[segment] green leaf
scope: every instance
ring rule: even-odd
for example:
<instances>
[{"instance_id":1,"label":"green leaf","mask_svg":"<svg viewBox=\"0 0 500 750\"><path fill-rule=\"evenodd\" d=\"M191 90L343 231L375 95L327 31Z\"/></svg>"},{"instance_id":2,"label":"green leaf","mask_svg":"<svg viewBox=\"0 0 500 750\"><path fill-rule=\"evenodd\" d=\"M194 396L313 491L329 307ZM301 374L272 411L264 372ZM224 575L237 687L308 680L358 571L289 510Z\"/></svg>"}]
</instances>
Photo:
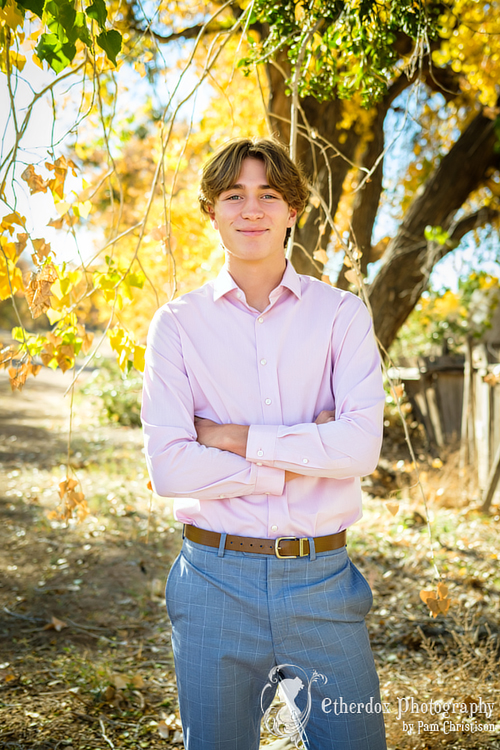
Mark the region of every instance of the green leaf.
<instances>
[{"instance_id":1,"label":"green leaf","mask_svg":"<svg viewBox=\"0 0 500 750\"><path fill-rule=\"evenodd\" d=\"M40 18L42 18L43 10L44 10L45 0L17 0L17 5L23 8L32 12ZM2 7L6 4L6 0L3 0Z\"/></svg>"},{"instance_id":2,"label":"green leaf","mask_svg":"<svg viewBox=\"0 0 500 750\"><path fill-rule=\"evenodd\" d=\"M20 327L14 327L11 332L11 335L13 339L17 341L22 343L24 340L25 336L24 329Z\"/></svg>"},{"instance_id":3,"label":"green leaf","mask_svg":"<svg viewBox=\"0 0 500 750\"><path fill-rule=\"evenodd\" d=\"M92 39L89 30L86 25L86 21L84 13L78 12L76 17L75 26L76 37L82 41L87 47L92 47Z\"/></svg>"},{"instance_id":4,"label":"green leaf","mask_svg":"<svg viewBox=\"0 0 500 750\"><path fill-rule=\"evenodd\" d=\"M70 64L72 59L66 55L59 37L55 34L42 34L35 51L40 60L45 60L56 73L59 73ZM65 45L66 48L71 47L75 47L72 45ZM66 51L71 51L67 49Z\"/></svg>"},{"instance_id":5,"label":"green leaf","mask_svg":"<svg viewBox=\"0 0 500 750\"><path fill-rule=\"evenodd\" d=\"M103 31L96 39L97 43L105 52L109 60L116 66L116 57L121 50L122 44L122 36L117 30L110 30L108 31Z\"/></svg>"},{"instance_id":6,"label":"green leaf","mask_svg":"<svg viewBox=\"0 0 500 750\"><path fill-rule=\"evenodd\" d=\"M92 4L88 7L85 11L88 17L94 19L98 24L101 30L104 30L107 17L107 9L104 0L93 0Z\"/></svg>"}]
</instances>

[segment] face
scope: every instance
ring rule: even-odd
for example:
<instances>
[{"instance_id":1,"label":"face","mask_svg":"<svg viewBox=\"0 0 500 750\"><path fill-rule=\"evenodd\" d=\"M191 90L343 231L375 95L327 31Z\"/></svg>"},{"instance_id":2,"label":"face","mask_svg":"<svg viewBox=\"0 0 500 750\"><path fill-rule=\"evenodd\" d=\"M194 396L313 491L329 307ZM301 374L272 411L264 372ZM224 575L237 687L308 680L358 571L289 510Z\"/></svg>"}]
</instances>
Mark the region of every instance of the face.
<instances>
[{"instance_id":1,"label":"face","mask_svg":"<svg viewBox=\"0 0 500 750\"><path fill-rule=\"evenodd\" d=\"M279 192L268 185L265 164L260 159L248 158L243 161L242 168L235 185L220 194L209 213L214 227L219 233L228 256L228 261L251 262L284 259L284 241L287 229L295 223L297 211L289 206Z\"/></svg>"}]
</instances>

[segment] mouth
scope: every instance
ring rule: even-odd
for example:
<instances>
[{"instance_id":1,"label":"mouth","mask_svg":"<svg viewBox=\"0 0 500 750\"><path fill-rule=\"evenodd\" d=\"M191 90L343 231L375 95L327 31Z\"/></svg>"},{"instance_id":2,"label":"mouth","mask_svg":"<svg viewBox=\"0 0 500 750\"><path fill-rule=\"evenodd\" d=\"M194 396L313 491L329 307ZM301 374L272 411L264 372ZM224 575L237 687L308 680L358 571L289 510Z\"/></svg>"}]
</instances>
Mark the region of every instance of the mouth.
<instances>
[{"instance_id":1,"label":"mouth","mask_svg":"<svg viewBox=\"0 0 500 750\"><path fill-rule=\"evenodd\" d=\"M268 231L267 229L238 229L237 232L246 236L248 236L253 237L262 235Z\"/></svg>"}]
</instances>

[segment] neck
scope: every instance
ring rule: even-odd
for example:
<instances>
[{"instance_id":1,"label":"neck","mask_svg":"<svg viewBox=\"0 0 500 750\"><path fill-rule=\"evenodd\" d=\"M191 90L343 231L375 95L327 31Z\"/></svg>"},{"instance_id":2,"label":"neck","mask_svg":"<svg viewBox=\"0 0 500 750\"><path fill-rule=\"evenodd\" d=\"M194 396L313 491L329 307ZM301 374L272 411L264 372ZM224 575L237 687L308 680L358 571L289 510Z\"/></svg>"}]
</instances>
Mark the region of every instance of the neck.
<instances>
[{"instance_id":1,"label":"neck","mask_svg":"<svg viewBox=\"0 0 500 750\"><path fill-rule=\"evenodd\" d=\"M286 268L286 260L284 256L275 261L270 266L269 261L264 264L258 262L250 263L248 261L242 262L227 254L226 260L228 271L240 289L244 292L248 305L261 312L269 305L269 295L280 283Z\"/></svg>"}]
</instances>

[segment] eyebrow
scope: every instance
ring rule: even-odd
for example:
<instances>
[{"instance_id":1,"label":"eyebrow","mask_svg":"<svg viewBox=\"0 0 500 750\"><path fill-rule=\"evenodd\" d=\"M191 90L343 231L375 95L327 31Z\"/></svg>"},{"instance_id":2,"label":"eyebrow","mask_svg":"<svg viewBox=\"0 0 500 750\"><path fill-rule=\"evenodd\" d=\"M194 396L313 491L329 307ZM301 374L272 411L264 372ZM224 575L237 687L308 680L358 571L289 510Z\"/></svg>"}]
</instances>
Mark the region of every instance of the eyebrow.
<instances>
[{"instance_id":1,"label":"eyebrow","mask_svg":"<svg viewBox=\"0 0 500 750\"><path fill-rule=\"evenodd\" d=\"M239 189L244 189L245 187L243 184L239 183L232 185L227 188L223 191L221 192L227 192L228 190ZM263 184L265 185L259 185L258 188L261 189L267 189L276 190L276 192L280 192L268 184Z\"/></svg>"}]
</instances>

